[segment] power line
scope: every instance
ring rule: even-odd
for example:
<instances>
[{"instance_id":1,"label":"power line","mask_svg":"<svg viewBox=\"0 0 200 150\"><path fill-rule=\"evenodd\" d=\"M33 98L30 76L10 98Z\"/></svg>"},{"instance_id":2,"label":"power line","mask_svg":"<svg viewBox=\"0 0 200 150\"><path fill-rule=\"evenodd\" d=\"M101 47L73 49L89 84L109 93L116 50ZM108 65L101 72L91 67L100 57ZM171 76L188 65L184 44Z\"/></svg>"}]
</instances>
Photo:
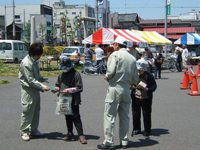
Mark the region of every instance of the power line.
<instances>
[{"instance_id":1,"label":"power line","mask_svg":"<svg viewBox=\"0 0 200 150\"><path fill-rule=\"evenodd\" d=\"M141 6L137 7L126 7L126 9L132 9L137 8L150 9L155 8L160 9L165 7L163 6L154 6L150 7ZM200 8L200 7L196 6L190 6L186 7L182 6L179 6L175 7L171 7L176 9L189 8ZM111 7L111 9L123 9L125 8L119 7Z\"/></svg>"}]
</instances>

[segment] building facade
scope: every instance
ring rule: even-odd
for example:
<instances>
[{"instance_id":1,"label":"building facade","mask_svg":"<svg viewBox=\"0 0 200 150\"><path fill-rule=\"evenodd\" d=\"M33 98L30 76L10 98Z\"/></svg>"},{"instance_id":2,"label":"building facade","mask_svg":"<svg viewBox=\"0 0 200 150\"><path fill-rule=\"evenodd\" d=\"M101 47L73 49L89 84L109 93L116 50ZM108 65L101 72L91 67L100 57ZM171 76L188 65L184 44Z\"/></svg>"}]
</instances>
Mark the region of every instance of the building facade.
<instances>
[{"instance_id":1,"label":"building facade","mask_svg":"<svg viewBox=\"0 0 200 150\"><path fill-rule=\"evenodd\" d=\"M134 29L139 30L140 28L140 19L137 13L132 13L120 14L116 12L114 14L113 12L110 16L110 20L109 25L110 28L128 29Z\"/></svg>"},{"instance_id":2,"label":"building facade","mask_svg":"<svg viewBox=\"0 0 200 150\"><path fill-rule=\"evenodd\" d=\"M95 29L95 20L96 22L95 15L95 9L85 4L86 5L66 5L64 1L62 0L58 1L60 2L55 2L53 5L53 13L54 11L53 18L54 26L55 26L57 33L57 39L58 41L64 43L67 39L68 43L69 44L74 42L78 42L80 43L82 39L93 33Z\"/></svg>"},{"instance_id":3,"label":"building facade","mask_svg":"<svg viewBox=\"0 0 200 150\"><path fill-rule=\"evenodd\" d=\"M31 33L22 33L24 32L31 32L29 31L24 31L23 28L28 24L30 24L30 20L32 16L35 16L36 20L35 19L36 25L36 39L37 41L41 41L41 37L40 36L41 34L40 27L43 26L44 31L44 36L43 38L45 43L46 43L51 40L52 22L53 21L52 14L52 8L46 5L40 4L42 5L16 5L15 8L15 13L13 16L13 10L12 12L13 7L1 6L0 7L0 12L4 17L4 25L3 30L2 28L4 34L4 38L13 39L24 40L28 42L30 42L25 39L24 39L23 35L28 34L28 35ZM11 36L9 33L13 33L12 28L10 27L13 23L13 19L14 21L14 25L16 25L16 29L20 28L22 29L17 31L19 32L20 31L21 33L17 33L18 36L16 37ZM6 32L5 30L5 25L7 30ZM1 25L0 28L2 27Z\"/></svg>"}]
</instances>

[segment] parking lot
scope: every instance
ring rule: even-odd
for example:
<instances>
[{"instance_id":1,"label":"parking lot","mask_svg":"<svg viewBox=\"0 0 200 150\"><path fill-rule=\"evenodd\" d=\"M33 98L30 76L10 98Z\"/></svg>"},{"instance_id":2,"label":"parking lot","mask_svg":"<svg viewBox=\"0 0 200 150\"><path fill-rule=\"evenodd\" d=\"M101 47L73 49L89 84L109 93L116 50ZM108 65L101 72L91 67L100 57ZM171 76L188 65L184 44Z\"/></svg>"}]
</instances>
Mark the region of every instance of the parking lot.
<instances>
[{"instance_id":1,"label":"parking lot","mask_svg":"<svg viewBox=\"0 0 200 150\"><path fill-rule=\"evenodd\" d=\"M21 108L20 105L20 85L18 79L15 77L0 77L0 79L6 79L10 81L10 84L0 85L0 149L3 150L56 150L97 150L96 145L103 142L103 122L104 100L108 86L102 75L98 76L89 76L82 74L84 86L84 90L82 94L81 117L82 117L84 131L88 141L88 145L82 145L78 142L80 141L66 142L62 140L67 131L64 117L62 116L55 115L55 110L57 97L50 92L41 93L41 114L39 130L45 134L45 136L39 139L33 139L29 142L22 141L19 133L20 115ZM162 74L162 79L157 79L158 88L154 94L152 116L152 135L148 138L143 137L143 135L138 135L134 137L130 137L129 148L127 149L156 150L199 150L200 146L200 116L200 96L190 96L187 94L191 90L180 90L180 83L184 73L180 73L164 71ZM116 122L115 141L116 149L119 149L118 128L118 122ZM53 77L49 79L50 83L54 84L57 78ZM130 121L130 130L129 135L131 134L132 126Z\"/></svg>"}]
</instances>

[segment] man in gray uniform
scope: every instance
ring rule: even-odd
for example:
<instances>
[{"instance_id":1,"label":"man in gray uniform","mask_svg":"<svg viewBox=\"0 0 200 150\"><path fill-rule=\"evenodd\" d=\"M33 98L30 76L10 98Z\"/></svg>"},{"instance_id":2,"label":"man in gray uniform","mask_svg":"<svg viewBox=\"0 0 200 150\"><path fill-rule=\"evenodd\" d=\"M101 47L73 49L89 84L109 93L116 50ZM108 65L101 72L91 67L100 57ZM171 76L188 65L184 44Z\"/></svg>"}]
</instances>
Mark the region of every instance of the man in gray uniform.
<instances>
[{"instance_id":1,"label":"man in gray uniform","mask_svg":"<svg viewBox=\"0 0 200 150\"><path fill-rule=\"evenodd\" d=\"M127 43L125 39L121 37L117 37L114 44L114 48L116 51L111 54L108 59L106 76L105 77L109 84L105 101L104 122L104 135L105 139L103 143L104 144L97 145L98 150L99 149L112 149L113 147L114 126L117 114L119 115L119 134L120 144L123 148L127 148L128 144L128 135L127 137L129 126L129 110L131 102L130 89L130 85L135 84L137 84L138 80L139 80L138 73L136 66L136 59L126 50Z\"/></svg>"},{"instance_id":2,"label":"man in gray uniform","mask_svg":"<svg viewBox=\"0 0 200 150\"><path fill-rule=\"evenodd\" d=\"M19 77L21 85L21 106L22 104L21 122L20 126L21 136L22 140L27 141L29 141L31 136L38 135L39 135L38 127L39 123L40 105L40 91L48 91L49 87L41 83L42 77L41 79L39 68L38 61L41 56L43 52L43 49L40 43L35 43L30 46L29 54L22 60L22 61L20 65Z\"/></svg>"}]
</instances>

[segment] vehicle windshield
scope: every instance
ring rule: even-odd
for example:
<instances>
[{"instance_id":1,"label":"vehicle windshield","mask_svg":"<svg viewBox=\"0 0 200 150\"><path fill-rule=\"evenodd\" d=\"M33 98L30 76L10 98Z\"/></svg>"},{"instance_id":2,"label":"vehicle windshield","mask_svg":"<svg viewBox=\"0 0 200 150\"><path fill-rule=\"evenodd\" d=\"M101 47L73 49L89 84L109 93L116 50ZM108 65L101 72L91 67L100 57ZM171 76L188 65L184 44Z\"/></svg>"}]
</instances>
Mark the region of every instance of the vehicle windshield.
<instances>
[{"instance_id":1,"label":"vehicle windshield","mask_svg":"<svg viewBox=\"0 0 200 150\"><path fill-rule=\"evenodd\" d=\"M63 51L63 53L72 53L76 52L77 49L75 48L65 48Z\"/></svg>"}]
</instances>

